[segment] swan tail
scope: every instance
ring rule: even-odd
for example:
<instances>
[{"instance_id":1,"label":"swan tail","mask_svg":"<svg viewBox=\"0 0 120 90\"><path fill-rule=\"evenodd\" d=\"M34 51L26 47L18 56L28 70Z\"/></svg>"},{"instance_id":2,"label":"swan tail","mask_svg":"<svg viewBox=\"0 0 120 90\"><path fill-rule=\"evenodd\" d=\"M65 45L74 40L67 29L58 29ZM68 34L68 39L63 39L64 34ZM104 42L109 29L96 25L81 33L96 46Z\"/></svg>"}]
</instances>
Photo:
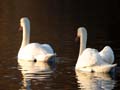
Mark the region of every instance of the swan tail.
<instances>
[{"instance_id":1,"label":"swan tail","mask_svg":"<svg viewBox=\"0 0 120 90\"><path fill-rule=\"evenodd\" d=\"M45 60L47 60L51 58L52 57L56 56L56 53L52 53L54 54L47 54L45 58Z\"/></svg>"},{"instance_id":2,"label":"swan tail","mask_svg":"<svg viewBox=\"0 0 120 90\"><path fill-rule=\"evenodd\" d=\"M113 67L114 68L117 64L111 64L113 65L109 64L107 65L96 66L92 67L92 71L97 72L107 73L111 71Z\"/></svg>"}]
</instances>

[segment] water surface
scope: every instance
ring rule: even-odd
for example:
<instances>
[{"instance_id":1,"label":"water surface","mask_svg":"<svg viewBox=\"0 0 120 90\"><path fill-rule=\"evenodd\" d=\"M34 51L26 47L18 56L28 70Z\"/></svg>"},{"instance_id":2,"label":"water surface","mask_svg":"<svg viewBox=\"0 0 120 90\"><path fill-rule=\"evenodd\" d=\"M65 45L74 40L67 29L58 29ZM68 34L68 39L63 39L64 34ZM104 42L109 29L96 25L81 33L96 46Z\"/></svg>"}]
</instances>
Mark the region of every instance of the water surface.
<instances>
[{"instance_id":1,"label":"water surface","mask_svg":"<svg viewBox=\"0 0 120 90\"><path fill-rule=\"evenodd\" d=\"M0 67L0 90L99 90L103 89L112 90L117 90L120 86L119 82L120 78L119 65L120 53L120 46L119 48L120 41L118 38L119 35L116 29L119 25L118 20L119 22L119 14L117 14L118 9L117 6L117 2L114 1L114 4L110 2L109 3L104 1L104 4L102 1L98 2L81 1L77 0L76 1L72 0L66 1L62 0L54 1L45 1L39 0L41 1L23 0L18 1L16 0L11 1L5 0L0 2L0 60L1 58ZM107 74L93 73L82 73L74 70L75 64L77 60L79 49L79 42L75 42L76 33L79 26L85 26L88 31L88 43L87 47L96 48L100 51L105 45L109 45L113 48L115 55L115 61L118 65L116 68L114 73ZM52 63L28 62L19 62L17 59L17 54L20 47L21 41L22 32L18 32L19 22L20 18L24 16L30 17L31 25L31 42L48 43L52 46L57 54L57 57L55 58L56 62ZM102 8L101 6L102 3ZM111 7L112 4L112 9Z\"/></svg>"}]
</instances>

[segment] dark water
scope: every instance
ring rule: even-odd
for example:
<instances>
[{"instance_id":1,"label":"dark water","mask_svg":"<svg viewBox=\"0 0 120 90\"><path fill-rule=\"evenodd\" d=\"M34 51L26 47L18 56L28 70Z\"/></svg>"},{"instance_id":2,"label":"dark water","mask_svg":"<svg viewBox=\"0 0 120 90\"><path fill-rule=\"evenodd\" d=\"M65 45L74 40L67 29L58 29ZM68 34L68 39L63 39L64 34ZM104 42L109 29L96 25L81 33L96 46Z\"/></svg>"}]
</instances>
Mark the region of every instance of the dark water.
<instances>
[{"instance_id":1,"label":"dark water","mask_svg":"<svg viewBox=\"0 0 120 90\"><path fill-rule=\"evenodd\" d=\"M120 16L118 12L118 4L116 1L112 2L108 1L98 1L76 0L57 0L50 1L40 0L36 1L30 0L4 0L0 2L0 62L0 90L104 90L118 90L120 86L120 74L119 70L120 62L119 63L120 55L120 45L119 34L117 30L119 26ZM79 26L85 26L88 30L88 43L87 47L98 48L96 49L101 50L105 45L109 45L113 48L115 55L115 61L118 65L114 73L109 74L85 73L81 73L74 70L75 64L77 59L79 47L79 42L75 42L76 31ZM38 63L28 62L18 62L16 57L20 47L21 39L22 32L18 32L19 22L20 18L24 16L30 17L31 23L31 42L48 43L52 45L54 49L57 54L56 61L55 63L44 63L36 62Z\"/></svg>"}]
</instances>

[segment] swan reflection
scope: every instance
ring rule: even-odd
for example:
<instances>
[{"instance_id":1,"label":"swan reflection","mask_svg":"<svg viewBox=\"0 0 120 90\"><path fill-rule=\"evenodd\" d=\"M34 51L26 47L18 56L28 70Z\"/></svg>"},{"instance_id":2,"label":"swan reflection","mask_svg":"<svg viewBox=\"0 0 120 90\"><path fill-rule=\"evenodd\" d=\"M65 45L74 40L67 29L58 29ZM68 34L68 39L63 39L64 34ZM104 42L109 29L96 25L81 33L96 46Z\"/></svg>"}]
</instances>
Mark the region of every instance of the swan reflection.
<instances>
[{"instance_id":1,"label":"swan reflection","mask_svg":"<svg viewBox=\"0 0 120 90\"><path fill-rule=\"evenodd\" d=\"M23 84L20 90L31 90L30 85L31 87L31 82L34 78L34 80L44 81L48 79L49 79L55 68L55 66L54 62L48 62L50 63L44 62L36 61L38 62L36 62L24 60L18 60L19 68L18 68L21 72L23 78L22 83Z\"/></svg>"},{"instance_id":2,"label":"swan reflection","mask_svg":"<svg viewBox=\"0 0 120 90\"><path fill-rule=\"evenodd\" d=\"M91 73L81 72L76 70L76 75L78 86L79 89L82 90L112 90L114 87L115 83L114 79L113 81L109 74L105 73Z\"/></svg>"}]
</instances>

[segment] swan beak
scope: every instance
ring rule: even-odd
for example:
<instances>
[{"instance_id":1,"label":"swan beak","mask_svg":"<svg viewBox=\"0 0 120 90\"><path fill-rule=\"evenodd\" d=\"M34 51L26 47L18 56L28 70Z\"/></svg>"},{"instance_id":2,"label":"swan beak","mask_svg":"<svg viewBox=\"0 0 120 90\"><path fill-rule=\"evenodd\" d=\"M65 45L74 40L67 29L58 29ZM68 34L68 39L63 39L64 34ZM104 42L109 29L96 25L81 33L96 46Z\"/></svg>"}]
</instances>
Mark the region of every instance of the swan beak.
<instances>
[{"instance_id":1,"label":"swan beak","mask_svg":"<svg viewBox=\"0 0 120 90\"><path fill-rule=\"evenodd\" d=\"M79 41L79 37L78 36L75 38L75 42L78 42Z\"/></svg>"},{"instance_id":2,"label":"swan beak","mask_svg":"<svg viewBox=\"0 0 120 90\"><path fill-rule=\"evenodd\" d=\"M20 24L18 31L23 31L23 28Z\"/></svg>"}]
</instances>

